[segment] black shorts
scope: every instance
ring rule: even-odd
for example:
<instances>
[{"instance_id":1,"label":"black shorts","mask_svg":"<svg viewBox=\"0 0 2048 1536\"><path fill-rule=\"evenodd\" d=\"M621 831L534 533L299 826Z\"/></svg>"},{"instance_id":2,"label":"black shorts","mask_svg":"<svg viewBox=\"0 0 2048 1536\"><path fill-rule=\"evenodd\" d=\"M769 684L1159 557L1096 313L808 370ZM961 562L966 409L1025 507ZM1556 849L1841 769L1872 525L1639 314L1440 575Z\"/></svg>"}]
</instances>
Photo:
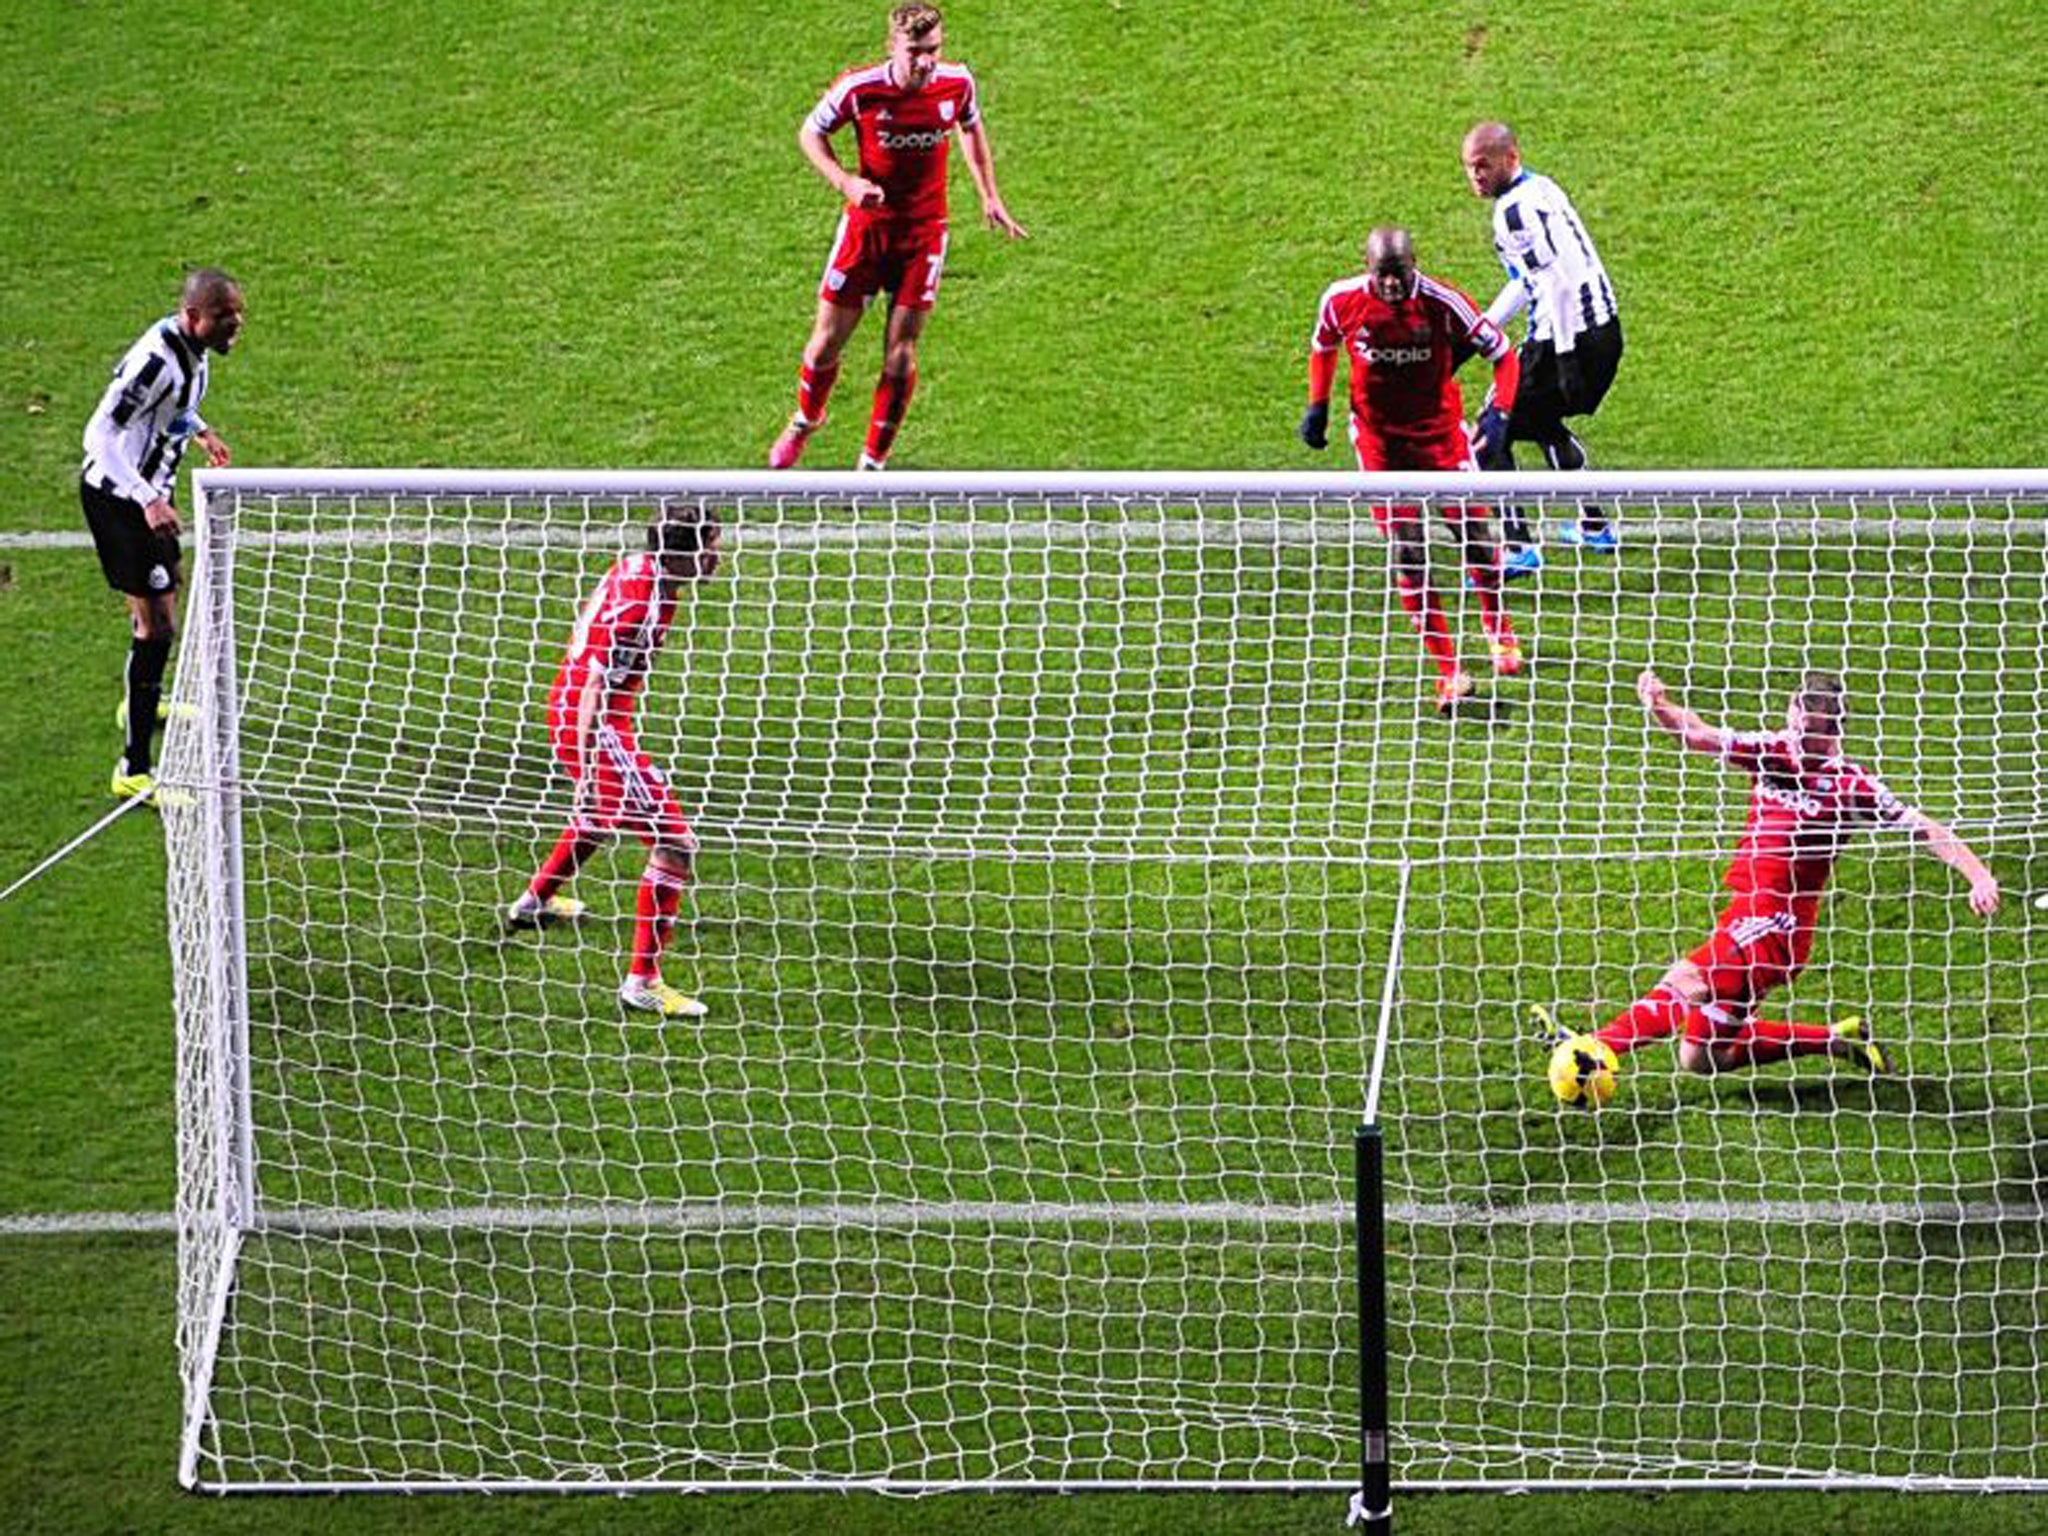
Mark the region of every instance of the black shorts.
<instances>
[{"instance_id":1,"label":"black shorts","mask_svg":"<svg viewBox=\"0 0 2048 1536\"><path fill-rule=\"evenodd\" d=\"M1526 341L1520 350L1520 376L1509 432L1509 440L1540 441L1554 439L1568 417L1594 414L1612 385L1623 351L1622 329L1617 318L1580 334L1572 355L1576 363L1575 378L1568 381L1561 369L1551 341Z\"/></svg>"},{"instance_id":2,"label":"black shorts","mask_svg":"<svg viewBox=\"0 0 2048 1536\"><path fill-rule=\"evenodd\" d=\"M137 597L152 597L176 591L181 583L181 547L177 536L150 529L141 507L122 497L81 479L81 501L106 580L113 589Z\"/></svg>"}]
</instances>

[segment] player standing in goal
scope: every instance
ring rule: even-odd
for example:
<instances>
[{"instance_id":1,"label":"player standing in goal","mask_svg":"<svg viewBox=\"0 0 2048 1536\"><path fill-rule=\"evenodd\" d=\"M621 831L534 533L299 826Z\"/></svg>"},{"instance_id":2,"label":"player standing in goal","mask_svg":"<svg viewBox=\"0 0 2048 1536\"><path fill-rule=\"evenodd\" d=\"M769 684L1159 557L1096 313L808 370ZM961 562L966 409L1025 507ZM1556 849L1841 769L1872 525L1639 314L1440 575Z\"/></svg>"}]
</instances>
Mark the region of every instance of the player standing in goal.
<instances>
[{"instance_id":1,"label":"player standing in goal","mask_svg":"<svg viewBox=\"0 0 2048 1536\"><path fill-rule=\"evenodd\" d=\"M1767 1064L1792 1056L1824 1053L1886 1075L1893 1065L1858 1017L1830 1025L1769 1020L1754 1016L1764 996L1799 975L1811 950L1821 896L1848 835L1858 828L1892 828L1913 836L1969 882L1968 906L1983 917L1998 910L2000 886L1981 860L1951 830L1895 796L1862 767L1842 754L1845 688L1831 673L1808 673L1793 694L1782 733L1739 733L1715 726L1674 702L1653 670L1638 679L1637 692L1655 722L1689 750L1715 757L1755 780L1746 830L1723 882L1731 895L1709 940L1670 968L1655 989L1596 1033L1618 1057L1650 1041L1680 1033L1679 1062L1690 1072L1710 1074Z\"/></svg>"},{"instance_id":2,"label":"player standing in goal","mask_svg":"<svg viewBox=\"0 0 2048 1536\"><path fill-rule=\"evenodd\" d=\"M813 330L803 352L796 412L769 452L770 469L792 468L823 421L845 347L877 292L890 294L882 365L859 469L880 470L889 456L917 381L917 345L936 298L947 248L947 160L952 135L957 132L989 226L1012 239L1027 237L997 191L992 155L974 77L961 65L941 61L942 19L934 5L905 4L891 11L887 60L841 74L798 130L798 145L815 170L846 202L820 287ZM829 137L850 122L856 127L858 170L849 173L832 149Z\"/></svg>"},{"instance_id":3,"label":"player standing in goal","mask_svg":"<svg viewBox=\"0 0 2048 1536\"><path fill-rule=\"evenodd\" d=\"M509 929L531 928L581 917L583 904L558 893L591 854L620 832L631 832L651 849L639 888L630 968L619 995L626 1007L670 1016L703 1017L704 1004L663 982L659 962L675 921L683 890L692 877L696 840L662 773L636 743L634 716L645 678L673 620L683 586L712 577L719 565L720 523L714 511L698 504L666 507L647 532L648 553L624 556L613 564L581 613L549 697L548 718L551 749L577 786L570 823L504 918Z\"/></svg>"},{"instance_id":4,"label":"player standing in goal","mask_svg":"<svg viewBox=\"0 0 2048 1536\"><path fill-rule=\"evenodd\" d=\"M176 631L176 595L181 579L181 522L173 503L176 475L188 441L196 441L216 469L230 463L230 449L199 414L208 386L207 353L229 353L243 326L244 304L240 286L223 271L202 267L185 279L177 312L154 324L128 349L84 432L81 503L108 585L125 595L130 612L131 642L120 720L127 742L111 778L111 794L124 800L153 792L152 743L160 715L162 685Z\"/></svg>"},{"instance_id":5,"label":"player standing in goal","mask_svg":"<svg viewBox=\"0 0 2048 1536\"><path fill-rule=\"evenodd\" d=\"M1365 247L1365 272L1334 284L1323 293L1309 351L1309 403L1298 432L1305 445L1326 448L1330 401L1340 349L1350 357L1350 434L1361 470L1475 471L1477 467L1465 429L1455 369L1474 352L1494 363L1493 406L1481 419L1478 433L1489 442L1503 432L1516 395L1518 363L1504 335L1459 289L1418 272L1409 233L1396 225L1372 229ZM1473 678L1460 665L1440 600L1428 580L1426 531L1417 505L1373 506L1373 516L1391 541L1396 591L1438 670L1437 708L1447 711L1477 688ZM1521 672L1524 656L1500 597L1500 558L1484 508L1445 501L1439 509L1460 540L1468 581L1475 591L1496 677Z\"/></svg>"},{"instance_id":6,"label":"player standing in goal","mask_svg":"<svg viewBox=\"0 0 2048 1536\"><path fill-rule=\"evenodd\" d=\"M1574 205L1554 181L1523 167L1516 135L1503 123L1477 123L1463 139L1462 159L1473 195L1493 202L1494 249L1506 273L1506 282L1486 313L1500 327L1527 306L1528 330L1520 351L1521 381L1504 438L1479 454L1482 469L1513 471L1513 441L1537 442L1553 470L1576 471L1587 467L1587 455L1565 418L1595 413L1612 384L1622 355L1623 341L1613 284ZM1542 557L1524 513L1504 507L1507 577L1530 575L1541 568ZM1610 554L1618 548L1617 537L1601 506L1588 502L1559 535L1567 543Z\"/></svg>"}]
</instances>

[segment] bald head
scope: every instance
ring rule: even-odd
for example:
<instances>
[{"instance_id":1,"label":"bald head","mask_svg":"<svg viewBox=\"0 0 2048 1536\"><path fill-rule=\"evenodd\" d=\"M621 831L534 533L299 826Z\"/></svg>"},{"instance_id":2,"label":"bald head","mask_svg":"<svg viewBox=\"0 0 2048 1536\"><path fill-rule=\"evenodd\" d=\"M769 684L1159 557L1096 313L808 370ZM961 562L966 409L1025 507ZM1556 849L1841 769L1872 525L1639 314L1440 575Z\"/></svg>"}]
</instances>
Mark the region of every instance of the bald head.
<instances>
[{"instance_id":1,"label":"bald head","mask_svg":"<svg viewBox=\"0 0 2048 1536\"><path fill-rule=\"evenodd\" d=\"M181 323L186 333L212 350L223 354L230 350L243 323L244 303L240 285L224 271L206 266L188 273L181 291L180 306Z\"/></svg>"},{"instance_id":2,"label":"bald head","mask_svg":"<svg viewBox=\"0 0 2048 1536\"><path fill-rule=\"evenodd\" d=\"M1369 233L1364 248L1365 269L1373 289L1384 300L1392 303L1408 296L1413 286L1416 266L1412 237L1403 226L1387 225L1373 228Z\"/></svg>"},{"instance_id":3,"label":"bald head","mask_svg":"<svg viewBox=\"0 0 2048 1536\"><path fill-rule=\"evenodd\" d=\"M1463 164L1475 196L1490 199L1500 196L1520 173L1521 161L1518 142L1514 133L1505 123L1481 122L1468 131L1462 146Z\"/></svg>"}]
</instances>

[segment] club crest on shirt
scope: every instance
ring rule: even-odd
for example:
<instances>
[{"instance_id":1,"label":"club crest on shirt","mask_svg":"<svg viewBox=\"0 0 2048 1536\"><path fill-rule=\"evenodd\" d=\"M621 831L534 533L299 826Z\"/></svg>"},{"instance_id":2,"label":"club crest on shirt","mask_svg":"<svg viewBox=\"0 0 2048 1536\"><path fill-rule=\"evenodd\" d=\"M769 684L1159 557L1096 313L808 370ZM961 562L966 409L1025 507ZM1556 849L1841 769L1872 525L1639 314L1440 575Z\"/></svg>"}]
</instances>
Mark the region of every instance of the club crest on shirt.
<instances>
[{"instance_id":1,"label":"club crest on shirt","mask_svg":"<svg viewBox=\"0 0 2048 1536\"><path fill-rule=\"evenodd\" d=\"M954 103L950 100L942 100L939 104L939 113L942 121L950 122L954 115Z\"/></svg>"}]
</instances>

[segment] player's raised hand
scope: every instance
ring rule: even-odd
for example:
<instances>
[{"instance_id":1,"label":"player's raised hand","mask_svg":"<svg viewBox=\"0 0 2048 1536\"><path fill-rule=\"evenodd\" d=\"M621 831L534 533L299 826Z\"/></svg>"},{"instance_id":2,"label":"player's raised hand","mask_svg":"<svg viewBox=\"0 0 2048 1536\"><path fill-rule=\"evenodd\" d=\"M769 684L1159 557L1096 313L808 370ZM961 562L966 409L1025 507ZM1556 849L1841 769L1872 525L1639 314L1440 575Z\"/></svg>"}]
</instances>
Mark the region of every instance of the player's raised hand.
<instances>
[{"instance_id":1,"label":"player's raised hand","mask_svg":"<svg viewBox=\"0 0 2048 1536\"><path fill-rule=\"evenodd\" d=\"M985 222L990 229L1001 232L1011 239L1028 239L1028 232L1010 214L1001 198L996 197L989 200L984 209Z\"/></svg>"},{"instance_id":2,"label":"player's raised hand","mask_svg":"<svg viewBox=\"0 0 2048 1536\"><path fill-rule=\"evenodd\" d=\"M1668 693L1665 685L1653 669L1645 669L1639 676L1636 683L1636 691L1641 702L1649 709L1656 710L1668 701Z\"/></svg>"},{"instance_id":3,"label":"player's raised hand","mask_svg":"<svg viewBox=\"0 0 2048 1536\"><path fill-rule=\"evenodd\" d=\"M2001 891L1996 879L1987 871L1972 879L1969 900L1970 909L1980 916L1990 916L1998 910L2001 898Z\"/></svg>"},{"instance_id":4,"label":"player's raised hand","mask_svg":"<svg viewBox=\"0 0 2048 1536\"><path fill-rule=\"evenodd\" d=\"M841 184L841 190L847 201L857 208L872 209L884 206L886 195L884 189L878 184L858 175L847 175Z\"/></svg>"}]
</instances>

